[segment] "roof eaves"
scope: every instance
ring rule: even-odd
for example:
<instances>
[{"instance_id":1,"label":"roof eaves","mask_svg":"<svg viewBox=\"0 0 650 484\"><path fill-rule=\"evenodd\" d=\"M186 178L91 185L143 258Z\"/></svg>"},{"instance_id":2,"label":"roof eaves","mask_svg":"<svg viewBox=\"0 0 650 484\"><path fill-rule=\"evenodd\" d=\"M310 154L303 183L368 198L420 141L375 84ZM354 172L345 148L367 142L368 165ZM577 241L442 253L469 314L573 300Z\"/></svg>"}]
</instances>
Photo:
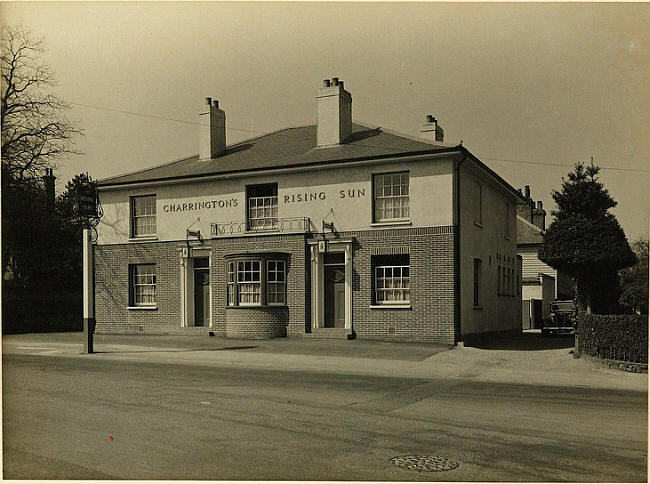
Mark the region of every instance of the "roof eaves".
<instances>
[{"instance_id":1,"label":"roof eaves","mask_svg":"<svg viewBox=\"0 0 650 484\"><path fill-rule=\"evenodd\" d=\"M457 147L465 154L473 160L477 165L483 169L510 192L519 200L520 200L523 204L526 200L522 194L504 179L472 153L468 149L461 145Z\"/></svg>"},{"instance_id":2,"label":"roof eaves","mask_svg":"<svg viewBox=\"0 0 650 484\"><path fill-rule=\"evenodd\" d=\"M348 163L396 158L402 158L418 156L460 152L456 146L447 148L392 154L376 155L364 157L356 157L345 159L330 159L289 165L277 168L273 167L253 168L220 172L210 172L206 173L164 177L138 181L134 180L120 182L100 184L103 188L114 187L125 185L162 183L180 180L199 179L206 178L217 175L226 176L231 175L266 172L280 169L287 170L330 164Z\"/></svg>"}]
</instances>

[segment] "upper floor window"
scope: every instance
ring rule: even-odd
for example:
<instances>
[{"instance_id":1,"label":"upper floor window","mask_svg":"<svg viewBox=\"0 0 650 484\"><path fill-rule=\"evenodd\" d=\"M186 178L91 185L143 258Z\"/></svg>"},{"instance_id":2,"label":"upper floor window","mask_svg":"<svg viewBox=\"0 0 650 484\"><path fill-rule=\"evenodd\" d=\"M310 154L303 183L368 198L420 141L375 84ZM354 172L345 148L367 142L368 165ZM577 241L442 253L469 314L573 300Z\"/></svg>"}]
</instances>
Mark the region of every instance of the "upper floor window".
<instances>
[{"instance_id":1,"label":"upper floor window","mask_svg":"<svg viewBox=\"0 0 650 484\"><path fill-rule=\"evenodd\" d=\"M373 176L374 194L374 222L381 222L407 220L410 215L409 190L409 172L400 172L396 173L378 174Z\"/></svg>"},{"instance_id":2,"label":"upper floor window","mask_svg":"<svg viewBox=\"0 0 650 484\"><path fill-rule=\"evenodd\" d=\"M277 183L270 183L272 184L253 185L247 187L247 224L248 230L269 230L276 229L278 225L278 196Z\"/></svg>"},{"instance_id":3,"label":"upper floor window","mask_svg":"<svg viewBox=\"0 0 650 484\"><path fill-rule=\"evenodd\" d=\"M482 185L478 182L475 181L473 185L473 192L474 216L474 223L481 225L483 224L483 210L482 189Z\"/></svg>"},{"instance_id":4,"label":"upper floor window","mask_svg":"<svg viewBox=\"0 0 650 484\"><path fill-rule=\"evenodd\" d=\"M155 264L138 264L130 266L130 304L133 306L152 306L156 304L156 268Z\"/></svg>"},{"instance_id":5,"label":"upper floor window","mask_svg":"<svg viewBox=\"0 0 650 484\"><path fill-rule=\"evenodd\" d=\"M135 196L131 197L131 233L132 237L140 237L156 235L156 195L147 195L145 196Z\"/></svg>"},{"instance_id":6,"label":"upper floor window","mask_svg":"<svg viewBox=\"0 0 650 484\"><path fill-rule=\"evenodd\" d=\"M403 255L381 256L373 256L373 262L375 278L375 302L378 304L406 304L410 302L410 273L409 254Z\"/></svg>"}]
</instances>

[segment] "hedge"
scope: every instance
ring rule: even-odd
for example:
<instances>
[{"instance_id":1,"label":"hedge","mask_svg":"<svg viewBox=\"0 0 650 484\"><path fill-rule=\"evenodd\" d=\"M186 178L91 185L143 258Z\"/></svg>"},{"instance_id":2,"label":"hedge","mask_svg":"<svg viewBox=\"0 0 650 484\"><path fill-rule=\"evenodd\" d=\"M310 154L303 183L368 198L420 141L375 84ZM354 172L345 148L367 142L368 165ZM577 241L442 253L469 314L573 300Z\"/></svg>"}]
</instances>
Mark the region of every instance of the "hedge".
<instances>
[{"instance_id":1,"label":"hedge","mask_svg":"<svg viewBox=\"0 0 650 484\"><path fill-rule=\"evenodd\" d=\"M588 355L615 360L639 363L648 363L648 316L634 315L605 315L585 314L578 319L578 325L576 331L576 338L579 351Z\"/></svg>"},{"instance_id":2,"label":"hedge","mask_svg":"<svg viewBox=\"0 0 650 484\"><path fill-rule=\"evenodd\" d=\"M81 292L72 292L39 290L11 287L4 287L2 293L2 332L6 334L40 332L81 331L83 327L83 298Z\"/></svg>"}]
</instances>

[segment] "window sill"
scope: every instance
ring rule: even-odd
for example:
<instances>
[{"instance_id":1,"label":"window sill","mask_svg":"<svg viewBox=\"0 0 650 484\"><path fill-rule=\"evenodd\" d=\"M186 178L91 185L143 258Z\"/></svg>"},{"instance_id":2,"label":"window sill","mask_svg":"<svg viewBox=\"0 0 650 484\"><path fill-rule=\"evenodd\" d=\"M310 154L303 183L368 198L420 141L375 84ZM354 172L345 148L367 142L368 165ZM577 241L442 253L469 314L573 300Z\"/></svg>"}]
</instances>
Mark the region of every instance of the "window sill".
<instances>
[{"instance_id":1,"label":"window sill","mask_svg":"<svg viewBox=\"0 0 650 484\"><path fill-rule=\"evenodd\" d=\"M128 305L127 310L156 310L159 308L156 306L129 306Z\"/></svg>"},{"instance_id":2,"label":"window sill","mask_svg":"<svg viewBox=\"0 0 650 484\"><path fill-rule=\"evenodd\" d=\"M398 221L400 220L396 221L374 222L373 222L369 225L372 227L399 226L400 225L406 226L407 225L412 225L412 223L410 220L406 220Z\"/></svg>"},{"instance_id":3,"label":"window sill","mask_svg":"<svg viewBox=\"0 0 650 484\"><path fill-rule=\"evenodd\" d=\"M412 309L412 307L410 303L408 304L383 304L369 305L370 309Z\"/></svg>"},{"instance_id":4,"label":"window sill","mask_svg":"<svg viewBox=\"0 0 650 484\"><path fill-rule=\"evenodd\" d=\"M152 236L132 237L128 238L129 242L137 242L154 241L158 240L157 234Z\"/></svg>"}]
</instances>

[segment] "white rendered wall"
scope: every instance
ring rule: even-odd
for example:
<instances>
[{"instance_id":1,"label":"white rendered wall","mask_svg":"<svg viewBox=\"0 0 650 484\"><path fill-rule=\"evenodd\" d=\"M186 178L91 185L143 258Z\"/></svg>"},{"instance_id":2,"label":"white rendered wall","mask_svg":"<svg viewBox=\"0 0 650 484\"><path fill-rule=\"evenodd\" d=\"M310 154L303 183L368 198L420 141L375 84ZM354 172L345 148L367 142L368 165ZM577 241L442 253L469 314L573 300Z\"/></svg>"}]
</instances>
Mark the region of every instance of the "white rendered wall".
<instances>
[{"instance_id":1,"label":"white rendered wall","mask_svg":"<svg viewBox=\"0 0 650 484\"><path fill-rule=\"evenodd\" d=\"M246 184L278 183L278 217L309 217L317 230L321 230L322 219L333 223L339 232L372 229L372 175L386 172L410 171L410 227L448 226L453 224L453 173L452 160L440 160L378 164L285 174L195 182L139 188L125 188L100 191L100 199L105 213L98 228L98 244L128 243L130 233L129 200L131 196L156 194L157 240L185 240L186 228L192 225L193 230L200 229L202 234L209 238L211 223L242 222L246 221Z\"/></svg>"}]
</instances>

